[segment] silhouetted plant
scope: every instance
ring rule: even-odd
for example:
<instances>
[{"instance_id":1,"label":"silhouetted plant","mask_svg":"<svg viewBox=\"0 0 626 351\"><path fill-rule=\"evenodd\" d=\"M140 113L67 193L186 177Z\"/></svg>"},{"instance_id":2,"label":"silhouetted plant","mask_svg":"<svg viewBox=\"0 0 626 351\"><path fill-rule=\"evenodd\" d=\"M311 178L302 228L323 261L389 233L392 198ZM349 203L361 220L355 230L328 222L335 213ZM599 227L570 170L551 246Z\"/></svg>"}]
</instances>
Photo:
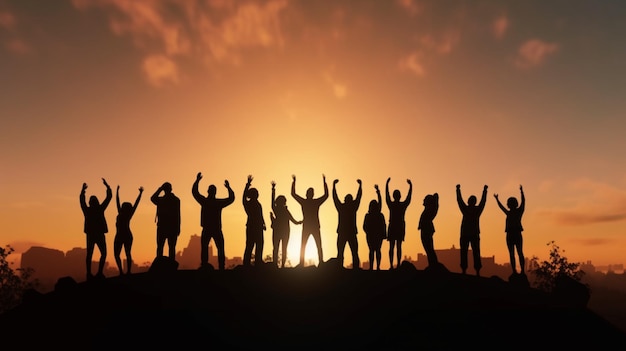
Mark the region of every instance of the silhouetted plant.
<instances>
[{"instance_id":1,"label":"silhouetted plant","mask_svg":"<svg viewBox=\"0 0 626 351\"><path fill-rule=\"evenodd\" d=\"M550 248L549 260L545 260L540 263L536 255L532 259L533 264L530 271L535 277L534 285L539 289L550 292L553 291L558 280L562 278L569 278L574 280L580 282L585 272L580 269L580 264L569 262L567 258L562 254L566 251L560 248L553 240L547 243Z\"/></svg>"},{"instance_id":2,"label":"silhouetted plant","mask_svg":"<svg viewBox=\"0 0 626 351\"><path fill-rule=\"evenodd\" d=\"M32 279L32 277L34 270L30 268L22 268L14 269L10 267L10 263L7 259L9 255L13 253L14 249L9 245L4 248L0 247L0 314L15 307L21 303L24 292L29 289L35 288L37 281Z\"/></svg>"}]
</instances>

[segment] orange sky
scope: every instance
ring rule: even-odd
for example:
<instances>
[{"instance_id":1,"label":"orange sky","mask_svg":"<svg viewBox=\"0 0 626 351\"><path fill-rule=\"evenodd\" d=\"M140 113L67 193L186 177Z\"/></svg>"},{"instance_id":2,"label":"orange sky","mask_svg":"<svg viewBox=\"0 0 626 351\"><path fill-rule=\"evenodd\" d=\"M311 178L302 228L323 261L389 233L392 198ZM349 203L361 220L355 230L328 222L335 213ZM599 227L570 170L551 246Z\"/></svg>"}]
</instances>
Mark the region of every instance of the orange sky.
<instances>
[{"instance_id":1,"label":"orange sky","mask_svg":"<svg viewBox=\"0 0 626 351\"><path fill-rule=\"evenodd\" d=\"M148 198L166 180L182 201L182 231L177 248L183 249L192 234L200 234L200 208L190 193L197 172L202 172L201 193L211 184L217 185L219 198L227 196L223 181L228 178L236 193L235 203L223 211L226 256L243 256L246 216L240 199L248 174L253 174L269 224L271 180L277 181L277 194L289 194L292 173L298 176L298 194L313 186L317 195L322 193L322 173L338 182L339 197L357 192L357 177L363 180L364 194L357 222L362 223L369 201L375 198L374 183L384 188L386 179L406 196L408 177L414 182L413 200L406 213L407 235L402 251L413 258L424 251L416 228L425 194L440 193L440 209L435 221L435 248L458 246L461 215L455 200L455 184L461 184L464 197L479 195L485 183L490 189L482 221L481 247L484 256L495 256L498 263L507 263L503 215L492 195L519 197L519 185L523 184L528 202L523 220L525 255L547 258L549 241L556 240L571 261L591 260L596 266L624 262L626 202L625 141L626 46L620 45L626 32L623 2L544 1L286 1L228 1L160 0L133 2L119 0L71 1L0 0L0 146L1 244L14 246L19 253L34 244L64 250L86 246L78 197L83 181L88 184L87 194L105 198L102 176L114 187L121 185L121 201L134 201L140 185L147 189L131 224L134 235L133 253L137 263L152 261L155 253L155 207ZM337 213L331 199L321 209L323 247L326 258L335 257ZM107 210L109 257L111 264L116 211L114 201ZM297 261L301 227L293 225L289 251L291 263ZM362 262L368 259L363 230L358 235ZM289 209L301 219L300 206L288 195ZM265 254L271 254L271 233L265 233Z\"/></svg>"}]
</instances>

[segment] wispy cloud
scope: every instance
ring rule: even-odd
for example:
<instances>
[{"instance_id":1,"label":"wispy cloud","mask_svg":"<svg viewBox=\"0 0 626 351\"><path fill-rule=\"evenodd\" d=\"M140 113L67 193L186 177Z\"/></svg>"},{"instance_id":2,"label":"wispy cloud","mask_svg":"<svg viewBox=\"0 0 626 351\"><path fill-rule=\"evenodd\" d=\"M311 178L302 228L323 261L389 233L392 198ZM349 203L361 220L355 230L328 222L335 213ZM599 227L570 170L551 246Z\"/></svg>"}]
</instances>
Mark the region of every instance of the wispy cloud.
<instances>
[{"instance_id":1,"label":"wispy cloud","mask_svg":"<svg viewBox=\"0 0 626 351\"><path fill-rule=\"evenodd\" d=\"M0 10L0 32L5 31L8 33L5 38L1 43L5 50L15 55L22 55L30 53L34 50L29 43L21 36L18 30L18 18L14 13L8 10Z\"/></svg>"},{"instance_id":2,"label":"wispy cloud","mask_svg":"<svg viewBox=\"0 0 626 351\"><path fill-rule=\"evenodd\" d=\"M421 13L421 6L414 0L396 0L396 4L406 11L409 15L413 16L417 15Z\"/></svg>"},{"instance_id":3,"label":"wispy cloud","mask_svg":"<svg viewBox=\"0 0 626 351\"><path fill-rule=\"evenodd\" d=\"M426 73L424 66L422 62L422 55L420 51L415 51L410 53L406 56L400 59L398 63L399 68L404 71L407 71L417 76L421 77L425 75Z\"/></svg>"},{"instance_id":4,"label":"wispy cloud","mask_svg":"<svg viewBox=\"0 0 626 351\"><path fill-rule=\"evenodd\" d=\"M493 36L497 39L503 39L505 36L509 27L509 20L507 16L506 15L502 15L498 17L493 21L491 28Z\"/></svg>"},{"instance_id":5,"label":"wispy cloud","mask_svg":"<svg viewBox=\"0 0 626 351\"><path fill-rule=\"evenodd\" d=\"M595 238L581 239L574 239L571 241L575 241L583 245L588 247L591 246L600 246L612 244L615 240L609 238L601 237L593 237Z\"/></svg>"},{"instance_id":6,"label":"wispy cloud","mask_svg":"<svg viewBox=\"0 0 626 351\"><path fill-rule=\"evenodd\" d=\"M72 0L77 9L86 11L92 9L104 11L108 18L111 31L119 36L129 36L138 49L147 52L143 65L143 70L149 81L154 82L157 73L159 86L166 81L177 82L178 60L184 57L199 58L206 64L225 64L238 65L242 63L245 49L258 48L275 48L283 45L283 38L280 15L287 5L287 0L252 1L244 2L223 1L175 0L131 1L121 0Z\"/></svg>"},{"instance_id":7,"label":"wispy cloud","mask_svg":"<svg viewBox=\"0 0 626 351\"><path fill-rule=\"evenodd\" d=\"M437 36L430 34L425 34L418 37L418 47L403 57L398 60L398 67L403 71L409 72L418 77L422 77L427 74L426 61L433 62L434 57L448 55L455 49L460 39L460 32L457 30L448 30Z\"/></svg>"},{"instance_id":8,"label":"wispy cloud","mask_svg":"<svg viewBox=\"0 0 626 351\"><path fill-rule=\"evenodd\" d=\"M530 39L522 44L519 48L517 56L514 62L518 68L533 68L542 65L548 57L556 53L559 49L559 45L555 43L551 43L538 39Z\"/></svg>"},{"instance_id":9,"label":"wispy cloud","mask_svg":"<svg viewBox=\"0 0 626 351\"><path fill-rule=\"evenodd\" d=\"M11 12L7 10L3 10L5 11L0 11L0 28L7 30L11 30L15 28L17 21L15 15Z\"/></svg>"},{"instance_id":10,"label":"wispy cloud","mask_svg":"<svg viewBox=\"0 0 626 351\"><path fill-rule=\"evenodd\" d=\"M580 179L567 184L568 190L578 194L573 200L573 204L565 208L552 208L539 210L538 213L549 218L556 223L560 225L585 225L589 224L621 221L626 219L626 191L602 183L594 182L588 179Z\"/></svg>"},{"instance_id":11,"label":"wispy cloud","mask_svg":"<svg viewBox=\"0 0 626 351\"><path fill-rule=\"evenodd\" d=\"M333 93L336 98L341 99L345 98L347 96L348 90L347 86L344 84L339 82L331 73L327 72L324 73L324 78L327 83L331 86Z\"/></svg>"}]
</instances>

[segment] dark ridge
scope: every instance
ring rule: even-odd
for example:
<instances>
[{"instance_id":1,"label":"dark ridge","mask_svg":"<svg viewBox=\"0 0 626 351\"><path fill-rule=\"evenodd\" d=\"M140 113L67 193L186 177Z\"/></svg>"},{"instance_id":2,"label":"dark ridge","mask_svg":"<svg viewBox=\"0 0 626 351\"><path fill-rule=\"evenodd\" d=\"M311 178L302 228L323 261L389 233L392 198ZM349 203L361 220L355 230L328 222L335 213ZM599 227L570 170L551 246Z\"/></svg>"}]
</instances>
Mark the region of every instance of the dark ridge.
<instances>
[{"instance_id":1,"label":"dark ridge","mask_svg":"<svg viewBox=\"0 0 626 351\"><path fill-rule=\"evenodd\" d=\"M492 349L496 347L504 349L582 347L626 349L626 336L617 328L586 308L586 299L572 299L563 294L547 294L514 280L508 282L496 277L479 277L448 272L444 270L418 270L406 263L391 271L347 270L326 263L319 267L277 269L274 265L239 267L232 270L164 270L100 279L77 283L70 278L61 278L53 291L46 294L29 294L22 305L0 316L3 345L31 349L35 347L92 349L189 347L231 349L337 349L448 349L462 346Z\"/></svg>"}]
</instances>

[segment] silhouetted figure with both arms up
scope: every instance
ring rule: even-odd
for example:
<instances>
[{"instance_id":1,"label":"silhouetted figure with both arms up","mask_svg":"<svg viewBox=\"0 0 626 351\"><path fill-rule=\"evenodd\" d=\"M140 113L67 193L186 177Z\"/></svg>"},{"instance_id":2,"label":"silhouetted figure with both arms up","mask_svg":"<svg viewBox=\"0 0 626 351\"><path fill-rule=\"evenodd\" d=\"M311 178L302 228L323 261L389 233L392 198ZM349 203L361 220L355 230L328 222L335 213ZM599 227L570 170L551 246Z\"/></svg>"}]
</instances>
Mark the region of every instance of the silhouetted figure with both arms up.
<instances>
[{"instance_id":1,"label":"silhouetted figure with both arms up","mask_svg":"<svg viewBox=\"0 0 626 351\"><path fill-rule=\"evenodd\" d=\"M498 194L494 194L494 196L500 209L505 213L506 217L505 227L507 248L509 252L511 268L512 268L513 274L517 274L516 266L515 253L517 251L520 267L520 274L525 274L525 260L522 247L523 241L522 233L523 229L521 222L521 219L525 209L525 197L523 188L520 184L521 203L520 201L519 206L516 197L508 197L507 204L508 209L503 206L498 197Z\"/></svg>"},{"instance_id":2,"label":"silhouetted figure with both arms up","mask_svg":"<svg viewBox=\"0 0 626 351\"><path fill-rule=\"evenodd\" d=\"M273 261L278 267L279 256L278 258L279 248L281 249L281 255L280 259L281 263L280 267L284 268L287 258L287 252L290 233L290 222L297 224L302 224L302 221L296 221L288 209L286 203L286 197L283 195L275 196L275 189L276 183L273 181L271 182L272 188L271 202L272 206L272 212L270 212L271 224L273 231L272 240L273 238Z\"/></svg>"},{"instance_id":3,"label":"silhouetted figure with both arms up","mask_svg":"<svg viewBox=\"0 0 626 351\"><path fill-rule=\"evenodd\" d=\"M393 262L394 260L394 249L397 245L397 264L396 269L400 266L402 255L402 243L405 238L405 214L411 200L412 192L412 183L410 179L406 179L409 185L409 189L405 201L401 201L401 194L399 190L393 190L393 202L390 196L389 189L389 183L392 178L388 178L386 184L386 202L390 212L388 232L388 240L390 244L389 256L390 264L390 269L394 268Z\"/></svg>"},{"instance_id":4,"label":"silhouetted figure with both arms up","mask_svg":"<svg viewBox=\"0 0 626 351\"><path fill-rule=\"evenodd\" d=\"M485 206L488 186L484 185L480 203L476 204L477 200L476 196L471 194L466 205L461 194L460 184L456 184L456 194L458 205L463 215L462 220L460 234L460 255L462 273L465 275L468 267L468 250L470 245L473 253L474 268L477 276L480 276L480 269L482 269L480 247L480 229L479 220Z\"/></svg>"},{"instance_id":5,"label":"silhouetted figure with both arms up","mask_svg":"<svg viewBox=\"0 0 626 351\"><path fill-rule=\"evenodd\" d=\"M165 182L159 187L151 197L151 202L157 206L157 245L156 258L162 258L166 241L168 245L168 258L175 261L177 239L180 233L181 219L180 204L180 200L172 191L172 186L170 182ZM164 195L160 196L161 192Z\"/></svg>"},{"instance_id":6,"label":"silhouetted figure with both arms up","mask_svg":"<svg viewBox=\"0 0 626 351\"><path fill-rule=\"evenodd\" d=\"M250 188L253 177L249 174L243 193L242 200L243 206L247 215L246 230L246 244L244 254L243 262L245 266L250 266L253 247L255 250L255 266L259 266L263 261L263 256L264 239L263 234L266 229L266 226L264 220L262 207L258 199L259 194L257 188Z\"/></svg>"},{"instance_id":7,"label":"silhouetted figure with both arms up","mask_svg":"<svg viewBox=\"0 0 626 351\"><path fill-rule=\"evenodd\" d=\"M421 231L421 240L427 256L429 266L433 268L439 264L434 245L433 236L435 232L435 229L433 221L438 212L439 206L439 197L438 193L426 195L423 201L424 209L419 219L418 230Z\"/></svg>"},{"instance_id":8,"label":"silhouetted figure with both arms up","mask_svg":"<svg viewBox=\"0 0 626 351\"><path fill-rule=\"evenodd\" d=\"M140 186L138 195L133 205L129 202L125 202L120 205L119 191L120 187L118 184L116 191L116 201L118 213L116 221L116 234L114 240L114 256L120 275L124 274L123 268L120 255L123 247L125 252L127 265L127 274L131 274L132 260L131 251L133 240L133 236L130 227L130 221L134 214L140 201L144 188Z\"/></svg>"},{"instance_id":9,"label":"silhouetted figure with both arms up","mask_svg":"<svg viewBox=\"0 0 626 351\"><path fill-rule=\"evenodd\" d=\"M108 232L108 228L105 216L105 211L112 198L112 192L111 188L104 178L101 179L106 188L106 197L101 204L97 197L93 195L89 197L89 205L87 205L85 192L88 187L86 183L83 183L79 199L82 211L84 215L84 232L86 236L87 251L86 256L86 267L87 281L94 278L91 268L92 259L95 246L97 246L100 252L100 258L96 277L100 278L104 278L103 270L106 261L107 251L105 234Z\"/></svg>"},{"instance_id":10,"label":"silhouetted figure with both arms up","mask_svg":"<svg viewBox=\"0 0 626 351\"><path fill-rule=\"evenodd\" d=\"M328 188L326 181L325 175L323 175L324 195L318 198L314 198L314 189L311 187L307 189L306 198L299 196L296 192L296 176L292 174L291 196L301 205L303 214L303 219L302 240L300 252L300 259L299 266L304 268L306 246L309 236L313 236L313 238L317 247L319 264L323 264L323 256L321 240L319 213L320 206L326 201L329 195Z\"/></svg>"},{"instance_id":11,"label":"silhouetted figure with both arms up","mask_svg":"<svg viewBox=\"0 0 626 351\"><path fill-rule=\"evenodd\" d=\"M201 224L202 228L201 241L201 268L208 266L209 262L208 248L211 239L213 239L218 252L218 263L220 271L225 269L225 259L224 238L222 230L222 210L234 202L235 198L234 192L230 186L228 180L223 181L228 193L228 198L216 198L216 193L217 189L215 185L211 184L208 188L208 193L206 197L200 194L198 190L199 183L203 175L199 172L193 185L192 190L193 197L201 206Z\"/></svg>"},{"instance_id":12,"label":"silhouetted figure with both arms up","mask_svg":"<svg viewBox=\"0 0 626 351\"><path fill-rule=\"evenodd\" d=\"M374 266L374 262L376 262L376 269L380 271L381 257L381 249L383 240L387 237L386 221L384 215L381 211L382 200L378 185L375 185L375 188L377 196L377 200L371 200L369 204L369 209L364 218L363 229L366 234L366 238L369 249L369 261L370 263L369 270L373 270Z\"/></svg>"},{"instance_id":13,"label":"silhouetted figure with both arms up","mask_svg":"<svg viewBox=\"0 0 626 351\"><path fill-rule=\"evenodd\" d=\"M358 208L359 208L362 194L362 182L359 178L357 182L359 185L356 197L354 199L350 193L346 195L342 204L337 194L336 185L339 181L337 178L333 182L333 201L338 212L337 243L338 254L337 257L342 268L344 261L344 254L346 242L350 246L353 264L353 269L360 269L360 262L358 254L357 225L356 217Z\"/></svg>"}]
</instances>

